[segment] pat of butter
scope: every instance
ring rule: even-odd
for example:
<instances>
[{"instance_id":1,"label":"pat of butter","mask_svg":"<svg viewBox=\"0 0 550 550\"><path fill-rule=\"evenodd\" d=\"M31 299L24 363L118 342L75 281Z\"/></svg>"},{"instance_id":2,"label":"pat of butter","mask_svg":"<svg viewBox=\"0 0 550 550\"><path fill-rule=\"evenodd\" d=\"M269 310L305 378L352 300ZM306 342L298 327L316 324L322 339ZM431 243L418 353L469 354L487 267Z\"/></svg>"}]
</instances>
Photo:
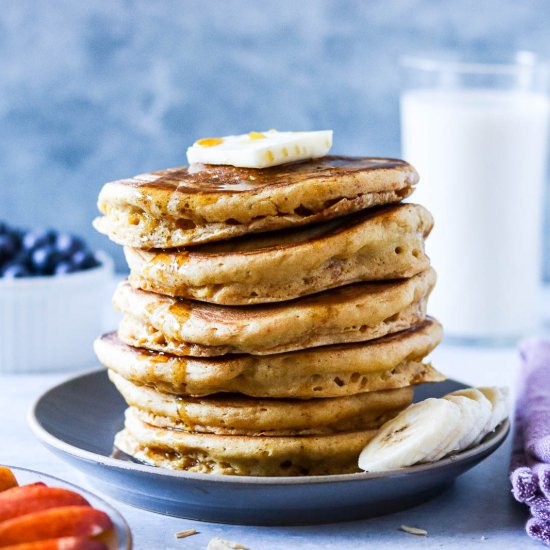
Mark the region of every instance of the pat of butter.
<instances>
[{"instance_id":1,"label":"pat of butter","mask_svg":"<svg viewBox=\"0 0 550 550\"><path fill-rule=\"evenodd\" d=\"M199 140L186 150L189 164L197 164L231 165L236 167L257 168L264 168L301 160L317 158L325 156L332 146L332 131L292 132L279 132L275 130L271 130L264 132L252 132L248 134L227 136L220 138L206 138Z\"/></svg>"}]
</instances>

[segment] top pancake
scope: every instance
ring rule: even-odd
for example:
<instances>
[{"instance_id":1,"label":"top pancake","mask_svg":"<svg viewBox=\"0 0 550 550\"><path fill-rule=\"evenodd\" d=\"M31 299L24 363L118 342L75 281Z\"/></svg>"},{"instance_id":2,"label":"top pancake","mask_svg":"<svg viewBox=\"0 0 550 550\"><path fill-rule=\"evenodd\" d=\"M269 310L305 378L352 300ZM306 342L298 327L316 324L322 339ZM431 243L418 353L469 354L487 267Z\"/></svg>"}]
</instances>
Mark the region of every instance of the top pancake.
<instances>
[{"instance_id":1,"label":"top pancake","mask_svg":"<svg viewBox=\"0 0 550 550\"><path fill-rule=\"evenodd\" d=\"M329 219L377 205L399 202L410 194L418 180L418 175L412 166L402 160L381 158L327 156L322 158L263 169L238 168L230 166L201 165L164 170L108 183L102 188L97 205L104 216L95 220L94 227L117 243L144 249L155 248L170 248L226 239L245 234L303 225Z\"/></svg>"}]
</instances>

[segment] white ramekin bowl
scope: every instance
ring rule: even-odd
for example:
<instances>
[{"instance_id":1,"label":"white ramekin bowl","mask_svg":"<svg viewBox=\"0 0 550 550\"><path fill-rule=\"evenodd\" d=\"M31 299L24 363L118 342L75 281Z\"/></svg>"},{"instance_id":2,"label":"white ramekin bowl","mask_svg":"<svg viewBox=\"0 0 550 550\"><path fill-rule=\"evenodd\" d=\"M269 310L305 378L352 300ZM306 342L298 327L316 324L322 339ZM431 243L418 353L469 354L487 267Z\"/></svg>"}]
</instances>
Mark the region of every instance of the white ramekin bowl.
<instances>
[{"instance_id":1,"label":"white ramekin bowl","mask_svg":"<svg viewBox=\"0 0 550 550\"><path fill-rule=\"evenodd\" d=\"M0 373L29 372L80 369L91 365L95 361L92 346L94 339L101 333L103 309L108 298L107 291L113 275L113 263L110 257L101 252L96 255L101 264L97 267L67 275L13 279L0 279Z\"/></svg>"}]
</instances>

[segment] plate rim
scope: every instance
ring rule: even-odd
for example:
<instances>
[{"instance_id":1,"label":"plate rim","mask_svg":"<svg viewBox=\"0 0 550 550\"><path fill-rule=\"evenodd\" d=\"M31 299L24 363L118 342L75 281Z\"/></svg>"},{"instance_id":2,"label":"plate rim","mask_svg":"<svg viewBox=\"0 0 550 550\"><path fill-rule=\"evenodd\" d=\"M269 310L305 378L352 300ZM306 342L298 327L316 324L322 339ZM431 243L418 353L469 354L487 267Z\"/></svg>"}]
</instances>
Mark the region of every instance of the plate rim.
<instances>
[{"instance_id":1,"label":"plate rim","mask_svg":"<svg viewBox=\"0 0 550 550\"><path fill-rule=\"evenodd\" d=\"M127 521L118 509L102 497L98 495L94 492L75 483L61 478L55 475L26 467L8 464L1 465L8 468L16 475L18 471L40 476L52 480L52 482L58 482L73 489L84 497L88 496L99 502L109 513L115 515L117 518L111 518L119 536L124 534L124 539L119 542L118 546L119 550L123 547L127 550L133 549L133 539L131 530ZM123 530L122 534L118 531L115 519Z\"/></svg>"},{"instance_id":2,"label":"plate rim","mask_svg":"<svg viewBox=\"0 0 550 550\"><path fill-rule=\"evenodd\" d=\"M491 448L497 449L504 441L510 432L510 421L507 417L494 431L487 435L481 443L469 449L449 456L436 462L421 464L399 469L387 470L380 472L362 472L347 474L315 475L309 476L245 476L197 473L169 469L126 461L85 450L61 440L54 436L43 427L37 417L36 412L42 401L52 392L63 386L84 377L98 375L108 372L105 367L82 372L75 376L68 378L45 391L32 403L27 415L27 422L34 435L44 444L77 459L100 464L120 470L133 471L161 477L174 478L198 482L203 481L231 484L266 485L298 485L348 482L397 477L432 471L473 458Z\"/></svg>"}]
</instances>

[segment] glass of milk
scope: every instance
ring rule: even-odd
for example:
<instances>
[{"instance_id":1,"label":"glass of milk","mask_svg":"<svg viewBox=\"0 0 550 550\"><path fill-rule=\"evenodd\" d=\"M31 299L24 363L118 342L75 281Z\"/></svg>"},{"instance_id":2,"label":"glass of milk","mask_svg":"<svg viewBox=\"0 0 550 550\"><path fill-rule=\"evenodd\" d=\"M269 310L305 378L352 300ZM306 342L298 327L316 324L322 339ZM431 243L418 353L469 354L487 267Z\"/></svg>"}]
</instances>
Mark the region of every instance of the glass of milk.
<instances>
[{"instance_id":1,"label":"glass of milk","mask_svg":"<svg viewBox=\"0 0 550 550\"><path fill-rule=\"evenodd\" d=\"M547 93L549 67L529 52L521 52L508 62L485 63L465 61L455 56L441 58L407 57L402 60L404 83L401 101L402 156L418 169L421 178L412 200L426 206L434 215L435 227L427 243L427 250L438 273L438 282L430 302L431 313L442 321L448 337L473 341L512 341L536 329L539 324L542 268L542 232L543 194L546 170L550 105Z\"/></svg>"}]
</instances>

